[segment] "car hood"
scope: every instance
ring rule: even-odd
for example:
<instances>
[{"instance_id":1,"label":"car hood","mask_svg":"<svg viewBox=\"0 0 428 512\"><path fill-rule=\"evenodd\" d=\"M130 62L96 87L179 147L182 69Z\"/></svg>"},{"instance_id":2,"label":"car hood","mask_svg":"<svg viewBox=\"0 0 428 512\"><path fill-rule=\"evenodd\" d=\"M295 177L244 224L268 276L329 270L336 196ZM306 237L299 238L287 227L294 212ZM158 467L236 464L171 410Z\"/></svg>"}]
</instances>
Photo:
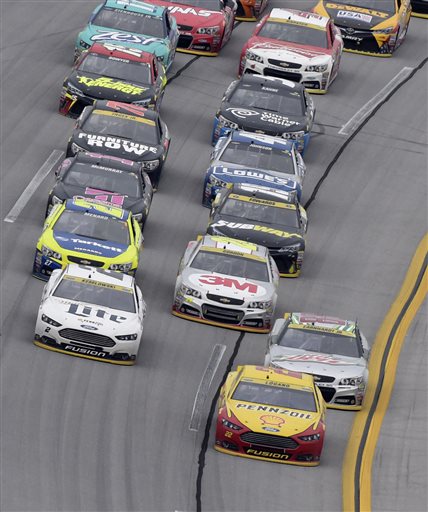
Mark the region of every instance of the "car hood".
<instances>
[{"instance_id":1,"label":"car hood","mask_svg":"<svg viewBox=\"0 0 428 512\"><path fill-rule=\"evenodd\" d=\"M259 37L254 37L249 40L248 47L250 50L261 56L281 61L287 60L289 62L294 62L302 64L317 63L319 60L324 62L327 58L331 58L332 53L331 49L293 43L289 42L285 42Z\"/></svg>"},{"instance_id":2,"label":"car hood","mask_svg":"<svg viewBox=\"0 0 428 512\"><path fill-rule=\"evenodd\" d=\"M299 243L302 251L306 245L303 237L298 228L288 228L279 225L250 221L228 215L218 215L212 223L207 227L207 234L218 235L235 238L265 246L271 248L284 248ZM212 231L215 227L215 233Z\"/></svg>"},{"instance_id":3,"label":"car hood","mask_svg":"<svg viewBox=\"0 0 428 512\"><path fill-rule=\"evenodd\" d=\"M228 400L226 404L227 413L232 413L240 422L253 432L268 433L275 435L288 437L305 431L310 427L318 424L321 415L317 412L303 411L270 405L253 403L236 400Z\"/></svg>"},{"instance_id":4,"label":"car hood","mask_svg":"<svg viewBox=\"0 0 428 512\"><path fill-rule=\"evenodd\" d=\"M76 329L108 336L126 334L138 333L141 329L137 314L114 309L98 305L94 305L52 296L49 296L42 304L42 312L56 321L62 324L63 328Z\"/></svg>"},{"instance_id":5,"label":"car hood","mask_svg":"<svg viewBox=\"0 0 428 512\"><path fill-rule=\"evenodd\" d=\"M270 349L271 364L289 370L320 375L333 376L337 378L347 378L361 376L368 365L363 358L355 358L332 354L325 354L296 349L292 349L276 345L272 345Z\"/></svg>"},{"instance_id":6,"label":"car hood","mask_svg":"<svg viewBox=\"0 0 428 512\"><path fill-rule=\"evenodd\" d=\"M84 94L96 99L100 98L102 99L113 100L126 103L130 103L152 98L155 94L153 88L147 84L136 83L121 80L116 78L85 72L76 71L70 75L66 81L84 93Z\"/></svg>"},{"instance_id":7,"label":"car hood","mask_svg":"<svg viewBox=\"0 0 428 512\"><path fill-rule=\"evenodd\" d=\"M390 18L394 15L393 14L378 10L361 7L351 6L347 6L346 3L342 4L337 4L328 2L324 2L324 6L328 14L334 21L336 25L346 27L357 29L370 29Z\"/></svg>"},{"instance_id":8,"label":"car hood","mask_svg":"<svg viewBox=\"0 0 428 512\"><path fill-rule=\"evenodd\" d=\"M162 1L157 1L156 4L162 5L167 7L169 11L174 17L176 19L179 30L192 30L186 27L199 28L204 27L219 26L224 22L224 16L223 12L206 10L195 6L181 5L171 5L171 2ZM182 25L187 28L179 26Z\"/></svg>"},{"instance_id":9,"label":"car hood","mask_svg":"<svg viewBox=\"0 0 428 512\"><path fill-rule=\"evenodd\" d=\"M274 287L271 283L250 279L246 279L214 272L204 271L191 268L185 268L181 276L183 284L204 293L209 293L216 294L235 299L260 301L271 299L274 291Z\"/></svg>"},{"instance_id":10,"label":"car hood","mask_svg":"<svg viewBox=\"0 0 428 512\"><path fill-rule=\"evenodd\" d=\"M235 122L240 127L254 131L258 129L280 132L290 132L306 130L306 118L302 115L286 115L260 109L254 107L248 108L244 108L227 102L222 105L220 114L229 120Z\"/></svg>"},{"instance_id":11,"label":"car hood","mask_svg":"<svg viewBox=\"0 0 428 512\"><path fill-rule=\"evenodd\" d=\"M163 149L161 145L148 145L142 142L136 142L116 136L109 136L87 133L81 130L76 130L73 134L73 142L87 151L101 153L107 155L123 158L134 161L153 160L161 156Z\"/></svg>"},{"instance_id":12,"label":"car hood","mask_svg":"<svg viewBox=\"0 0 428 512\"><path fill-rule=\"evenodd\" d=\"M283 190L295 190L296 187L295 182L302 184L302 178L296 174L288 174L271 170L249 168L245 165L233 164L219 161L209 169L214 175L227 182L235 183L235 182L252 184L257 185L261 185L274 188L279 188Z\"/></svg>"},{"instance_id":13,"label":"car hood","mask_svg":"<svg viewBox=\"0 0 428 512\"><path fill-rule=\"evenodd\" d=\"M129 246L114 242L95 239L83 236L79 236L75 234L62 231L54 231L53 236L57 244L65 250L80 253L106 258L113 258L122 254L127 250Z\"/></svg>"},{"instance_id":14,"label":"car hood","mask_svg":"<svg viewBox=\"0 0 428 512\"><path fill-rule=\"evenodd\" d=\"M136 47L148 52L153 53L157 50L165 51L164 50L166 46L169 50L169 41L166 39L145 35L113 29L105 28L90 24L84 32L84 36L92 43L99 42L109 42L113 44L125 45L127 47Z\"/></svg>"}]
</instances>

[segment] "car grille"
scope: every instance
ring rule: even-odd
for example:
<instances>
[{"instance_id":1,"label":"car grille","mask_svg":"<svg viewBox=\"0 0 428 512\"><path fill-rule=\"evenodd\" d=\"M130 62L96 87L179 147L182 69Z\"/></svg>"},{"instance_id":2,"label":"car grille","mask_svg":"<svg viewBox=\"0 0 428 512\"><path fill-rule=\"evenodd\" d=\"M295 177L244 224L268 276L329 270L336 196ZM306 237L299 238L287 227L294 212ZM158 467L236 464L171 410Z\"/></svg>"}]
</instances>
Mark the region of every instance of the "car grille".
<instances>
[{"instance_id":1,"label":"car grille","mask_svg":"<svg viewBox=\"0 0 428 512\"><path fill-rule=\"evenodd\" d=\"M177 25L178 30L183 31L190 31L194 28L191 26L184 25L180 24L182 25Z\"/></svg>"},{"instance_id":2,"label":"car grille","mask_svg":"<svg viewBox=\"0 0 428 512\"><path fill-rule=\"evenodd\" d=\"M203 317L208 320L220 322L230 324L240 324L244 315L244 311L223 308L206 304L203 304L202 309Z\"/></svg>"},{"instance_id":3,"label":"car grille","mask_svg":"<svg viewBox=\"0 0 428 512\"><path fill-rule=\"evenodd\" d=\"M264 71L264 75L279 78L285 79L296 82L300 82L303 76L299 73L292 73L280 70L265 68Z\"/></svg>"},{"instance_id":4,"label":"car grille","mask_svg":"<svg viewBox=\"0 0 428 512\"><path fill-rule=\"evenodd\" d=\"M207 293L207 297L208 299L216 302L220 302L224 304L240 305L244 305L244 300L233 298Z\"/></svg>"},{"instance_id":5,"label":"car grille","mask_svg":"<svg viewBox=\"0 0 428 512\"><path fill-rule=\"evenodd\" d=\"M284 437L267 434L252 432L246 432L240 436L240 439L245 442L258 445L265 447L273 447L287 449L293 449L297 448L298 444L294 439L288 437Z\"/></svg>"},{"instance_id":6,"label":"car grille","mask_svg":"<svg viewBox=\"0 0 428 512\"><path fill-rule=\"evenodd\" d=\"M335 381L335 377L328 376L324 375L321 375L313 374L314 380L316 382L322 382L331 383Z\"/></svg>"},{"instance_id":7,"label":"car grille","mask_svg":"<svg viewBox=\"0 0 428 512\"><path fill-rule=\"evenodd\" d=\"M336 389L327 387L319 386L319 388L325 401L325 402L330 403L333 398L333 397L335 394L335 390Z\"/></svg>"},{"instance_id":8,"label":"car grille","mask_svg":"<svg viewBox=\"0 0 428 512\"><path fill-rule=\"evenodd\" d=\"M189 48L192 43L193 39L193 37L188 35L180 35L178 41L178 43L177 47L180 48L186 49Z\"/></svg>"},{"instance_id":9,"label":"car grille","mask_svg":"<svg viewBox=\"0 0 428 512\"><path fill-rule=\"evenodd\" d=\"M67 257L69 262L75 263L83 265L87 265L95 267L101 267L105 264L102 262L94 260L87 258L82 258L73 256L69 256Z\"/></svg>"},{"instance_id":10,"label":"car grille","mask_svg":"<svg viewBox=\"0 0 428 512\"><path fill-rule=\"evenodd\" d=\"M85 344L95 346L107 347L111 347L115 346L115 342L107 336L102 335L90 332L82 331L74 329L64 329L58 332L63 338Z\"/></svg>"},{"instance_id":11,"label":"car grille","mask_svg":"<svg viewBox=\"0 0 428 512\"><path fill-rule=\"evenodd\" d=\"M268 59L269 64L286 68L295 69L301 69L301 64L289 62L286 62L274 59ZM286 63L286 67L285 65Z\"/></svg>"}]
</instances>

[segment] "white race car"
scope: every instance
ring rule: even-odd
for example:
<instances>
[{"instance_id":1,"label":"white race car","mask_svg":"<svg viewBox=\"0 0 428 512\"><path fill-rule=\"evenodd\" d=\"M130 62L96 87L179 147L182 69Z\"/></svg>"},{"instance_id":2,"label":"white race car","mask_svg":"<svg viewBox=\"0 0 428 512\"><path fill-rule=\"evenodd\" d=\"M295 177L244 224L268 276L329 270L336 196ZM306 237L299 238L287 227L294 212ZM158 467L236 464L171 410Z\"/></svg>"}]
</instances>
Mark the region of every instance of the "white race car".
<instances>
[{"instance_id":1,"label":"white race car","mask_svg":"<svg viewBox=\"0 0 428 512\"><path fill-rule=\"evenodd\" d=\"M262 333L269 332L277 299L277 289L279 281L278 269L267 248L251 243L224 237L206 235L198 241L190 241L180 264L176 284L172 313L177 316L196 321L233 329Z\"/></svg>"},{"instance_id":2,"label":"white race car","mask_svg":"<svg viewBox=\"0 0 428 512\"><path fill-rule=\"evenodd\" d=\"M248 73L280 78L302 83L310 93L325 93L337 75L341 56L343 49L343 41L339 30L330 18L315 13L286 9L280 9L276 8L258 24L253 35L244 46L241 55L239 74Z\"/></svg>"},{"instance_id":3,"label":"white race car","mask_svg":"<svg viewBox=\"0 0 428 512\"><path fill-rule=\"evenodd\" d=\"M50 350L90 359L123 365L134 365L143 331L143 323L146 312L146 305L141 292L133 277L119 272L73 264L61 269L54 270L44 289L36 325L34 342L37 346Z\"/></svg>"},{"instance_id":4,"label":"white race car","mask_svg":"<svg viewBox=\"0 0 428 512\"><path fill-rule=\"evenodd\" d=\"M318 386L328 407L338 409L361 409L368 381L368 360L370 349L366 339L355 322L307 313L285 313L284 318L276 321L268 340L267 352L265 358L265 366L279 367L288 370L312 374L315 382Z\"/></svg>"}]
</instances>

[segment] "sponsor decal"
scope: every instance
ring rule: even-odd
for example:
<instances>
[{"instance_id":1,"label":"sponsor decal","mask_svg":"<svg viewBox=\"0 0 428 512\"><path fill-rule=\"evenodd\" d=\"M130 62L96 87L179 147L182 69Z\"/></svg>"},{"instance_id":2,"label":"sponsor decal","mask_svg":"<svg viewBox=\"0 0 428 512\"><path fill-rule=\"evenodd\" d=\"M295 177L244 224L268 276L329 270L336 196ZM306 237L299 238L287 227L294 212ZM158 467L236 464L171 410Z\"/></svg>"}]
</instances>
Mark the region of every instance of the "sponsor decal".
<instances>
[{"instance_id":1,"label":"sponsor decal","mask_svg":"<svg viewBox=\"0 0 428 512\"><path fill-rule=\"evenodd\" d=\"M228 108L227 111L229 111L235 116L242 119L246 119L247 117L256 116L260 116L259 112L242 108Z\"/></svg>"},{"instance_id":2,"label":"sponsor decal","mask_svg":"<svg viewBox=\"0 0 428 512\"><path fill-rule=\"evenodd\" d=\"M186 15L190 14L196 16L205 17L209 17L212 15L220 14L212 11L202 10L204 9L197 10L191 7L181 8L183 7L173 6L168 6L168 10L173 14L182 14Z\"/></svg>"},{"instance_id":3,"label":"sponsor decal","mask_svg":"<svg viewBox=\"0 0 428 512\"><path fill-rule=\"evenodd\" d=\"M121 149L128 153L133 153L140 156L149 151L155 154L158 152L157 148L134 142L125 140L119 138L100 135L88 134L81 132L77 135L79 139L86 139L88 146L97 147L103 147L111 149Z\"/></svg>"},{"instance_id":4,"label":"sponsor decal","mask_svg":"<svg viewBox=\"0 0 428 512\"><path fill-rule=\"evenodd\" d=\"M117 206L122 206L124 202L125 197L128 197L117 193L113 193L89 187L87 187L84 192L86 196L87 195L94 196L94 199L105 202L111 203Z\"/></svg>"},{"instance_id":5,"label":"sponsor decal","mask_svg":"<svg viewBox=\"0 0 428 512\"><path fill-rule=\"evenodd\" d=\"M299 124L298 122L291 120L288 118L277 114L272 112L262 112L261 116L261 120L267 122L283 126L289 127L294 126Z\"/></svg>"},{"instance_id":6,"label":"sponsor decal","mask_svg":"<svg viewBox=\"0 0 428 512\"><path fill-rule=\"evenodd\" d=\"M259 417L263 425L272 425L280 427L281 426L285 423L284 419L280 417L272 415L263 415Z\"/></svg>"},{"instance_id":7,"label":"sponsor decal","mask_svg":"<svg viewBox=\"0 0 428 512\"><path fill-rule=\"evenodd\" d=\"M66 275L64 279L91 285L109 289L113 289L119 291L133 294L133 289L119 285L85 278ZM97 273L105 275L113 279L116 279L120 281L123 281L124 274L104 269L97 269ZM91 268L87 268L82 265L78 265L88 270L94 270ZM97 323L95 325L103 325ZM70 302L65 302L68 304ZM93 321L89 323L94 323Z\"/></svg>"},{"instance_id":8,"label":"sponsor decal","mask_svg":"<svg viewBox=\"0 0 428 512\"><path fill-rule=\"evenodd\" d=\"M262 86L262 90L277 93L279 92L278 89L273 88L264 86Z\"/></svg>"},{"instance_id":9,"label":"sponsor decal","mask_svg":"<svg viewBox=\"0 0 428 512\"><path fill-rule=\"evenodd\" d=\"M364 13L383 18L387 18L391 16L390 15L384 12L382 12L363 7L347 5L331 3L327 3L326 6L327 9L331 8L337 10L343 10L357 12Z\"/></svg>"},{"instance_id":10,"label":"sponsor decal","mask_svg":"<svg viewBox=\"0 0 428 512\"><path fill-rule=\"evenodd\" d=\"M263 430L270 432L280 432L280 429L279 429L272 427L262 427Z\"/></svg>"},{"instance_id":11,"label":"sponsor decal","mask_svg":"<svg viewBox=\"0 0 428 512\"><path fill-rule=\"evenodd\" d=\"M349 363L342 360L329 355L315 354L300 354L296 355L279 356L274 359L278 361L284 360L286 361L307 362L312 362L330 364L335 365L352 364L354 363Z\"/></svg>"},{"instance_id":12,"label":"sponsor decal","mask_svg":"<svg viewBox=\"0 0 428 512\"><path fill-rule=\"evenodd\" d=\"M299 321L302 323L312 323L317 322L315 323L335 324L339 326L346 326L347 322L336 317L320 316L308 314L300 314L300 318L296 317L297 324ZM293 322L295 319L293 315Z\"/></svg>"},{"instance_id":13,"label":"sponsor decal","mask_svg":"<svg viewBox=\"0 0 428 512\"><path fill-rule=\"evenodd\" d=\"M82 354L83 355L89 355L101 358L104 358L108 355L104 352L98 351L90 349L79 347L78 347L71 345L67 345L63 348L66 350Z\"/></svg>"},{"instance_id":14,"label":"sponsor decal","mask_svg":"<svg viewBox=\"0 0 428 512\"><path fill-rule=\"evenodd\" d=\"M277 50L286 51L298 55L309 58L327 54L325 51L309 49L300 48L287 46L286 44L275 43L265 42L256 43L256 44L250 48L251 50L255 49L268 50Z\"/></svg>"},{"instance_id":15,"label":"sponsor decal","mask_svg":"<svg viewBox=\"0 0 428 512\"><path fill-rule=\"evenodd\" d=\"M288 232L272 228L265 226L256 225L252 224L239 223L231 222L223 220L219 220L219 221L210 225L213 227L220 227L224 226L229 228L234 229L250 230L262 233L270 234L282 238L295 238L293 237L304 239L301 235L294 233L288 233Z\"/></svg>"},{"instance_id":16,"label":"sponsor decal","mask_svg":"<svg viewBox=\"0 0 428 512\"><path fill-rule=\"evenodd\" d=\"M349 11L339 10L337 14L337 17L352 19L360 20L365 22L370 23L373 17L370 15L359 12L353 12Z\"/></svg>"},{"instance_id":17,"label":"sponsor decal","mask_svg":"<svg viewBox=\"0 0 428 512\"><path fill-rule=\"evenodd\" d=\"M77 77L79 84L83 84L89 87L96 87L117 90L126 94L134 95L138 95L142 93L147 90L147 88L135 86L125 82L116 81L111 78L107 77L100 77L95 79L81 75Z\"/></svg>"},{"instance_id":18,"label":"sponsor decal","mask_svg":"<svg viewBox=\"0 0 428 512\"><path fill-rule=\"evenodd\" d=\"M123 251L122 249L114 247L114 246L105 245L95 241L92 241L75 238L71 238L70 240L75 244L86 245L112 251L118 253L122 253ZM85 252L88 249L84 248Z\"/></svg>"},{"instance_id":19,"label":"sponsor decal","mask_svg":"<svg viewBox=\"0 0 428 512\"><path fill-rule=\"evenodd\" d=\"M250 455L260 457L268 458L280 460L286 460L290 458L290 455L281 453L277 453L263 450L258 450L251 448L246 448L245 450L248 455Z\"/></svg>"},{"instance_id":20,"label":"sponsor decal","mask_svg":"<svg viewBox=\"0 0 428 512\"><path fill-rule=\"evenodd\" d=\"M85 325L84 324L80 325L81 328L86 330L90 330L93 331L98 330L97 327L90 325Z\"/></svg>"},{"instance_id":21,"label":"sponsor decal","mask_svg":"<svg viewBox=\"0 0 428 512\"><path fill-rule=\"evenodd\" d=\"M248 281L241 281L237 279L233 278L227 278L219 276L211 275L201 275L197 277L201 284L212 286L223 286L227 288L234 288L240 291L247 291L254 294L257 292L260 287L256 284Z\"/></svg>"},{"instance_id":22,"label":"sponsor decal","mask_svg":"<svg viewBox=\"0 0 428 512\"><path fill-rule=\"evenodd\" d=\"M124 46L117 45L113 45L108 43L104 43L106 44L103 44L104 48L112 52L116 51L127 54L137 57L142 57L142 51L139 50L135 48L128 48Z\"/></svg>"},{"instance_id":23,"label":"sponsor decal","mask_svg":"<svg viewBox=\"0 0 428 512\"><path fill-rule=\"evenodd\" d=\"M266 181L270 183L281 184L290 186L290 185L295 183L288 179L270 175L262 172L256 171L252 171L240 169L230 170L228 168L224 168L220 174L224 174L232 176L244 177L253 178L260 180ZM219 173L214 172L215 175Z\"/></svg>"},{"instance_id":24,"label":"sponsor decal","mask_svg":"<svg viewBox=\"0 0 428 512\"><path fill-rule=\"evenodd\" d=\"M235 406L238 408L254 411L263 411L271 413L281 414L289 416L294 418L305 419L312 419L313 415L283 408L279 407L272 406L266 405L252 405L245 403L239 403Z\"/></svg>"},{"instance_id":25,"label":"sponsor decal","mask_svg":"<svg viewBox=\"0 0 428 512\"><path fill-rule=\"evenodd\" d=\"M147 38L133 34L126 33L114 31L107 31L95 35L91 37L91 41L115 41L125 43L132 43L144 45L148 45L154 43L163 43L163 39L152 37Z\"/></svg>"},{"instance_id":26,"label":"sponsor decal","mask_svg":"<svg viewBox=\"0 0 428 512\"><path fill-rule=\"evenodd\" d=\"M71 303L68 310L66 312L80 317L84 317L95 316L99 318L106 319L116 323L122 323L128 319L125 317L113 314L110 314L104 310L99 308L94 308L90 306L84 305L77 303Z\"/></svg>"}]
</instances>

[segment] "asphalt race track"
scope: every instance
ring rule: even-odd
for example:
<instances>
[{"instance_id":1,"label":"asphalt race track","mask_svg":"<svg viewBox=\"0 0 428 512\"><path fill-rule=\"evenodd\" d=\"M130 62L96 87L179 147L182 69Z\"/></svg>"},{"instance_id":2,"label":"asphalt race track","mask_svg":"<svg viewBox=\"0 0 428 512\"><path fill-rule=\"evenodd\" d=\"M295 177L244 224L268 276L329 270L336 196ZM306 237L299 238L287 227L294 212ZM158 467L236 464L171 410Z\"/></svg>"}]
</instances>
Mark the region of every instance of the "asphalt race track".
<instances>
[{"instance_id":1,"label":"asphalt race track","mask_svg":"<svg viewBox=\"0 0 428 512\"><path fill-rule=\"evenodd\" d=\"M53 150L64 150L74 122L57 114L61 84L72 63L74 38L98 2L1 0L1 313L2 317L1 398L1 511L14 511L195 511L199 502L202 511L340 511L342 459L355 413L329 410L323 456L319 468L303 468L233 457L213 451L213 421L204 460L199 458L211 403L228 365L262 363L267 337L201 325L171 316L170 311L178 262L188 240L205 231L209 211L201 206L203 176L209 159L212 120L226 86L235 78L240 49L256 25L241 22L217 59L177 54L172 75L191 62L167 87L161 113L172 134L171 150L145 231L145 245L137 277L149 309L138 360L135 367L119 367L53 353L33 346L32 339L43 283L30 276L35 246L41 230L48 191L53 182L53 173L39 186L14 224L2 221ZM427 228L427 63L390 97L350 142L322 184L308 210L308 249L301 278L281 280L277 316L286 311L310 311L358 320L369 341L373 338L400 287L413 253ZM427 423L426 372L426 307L409 333L399 364L395 391L385 420L374 462L372 491L374 511L426 511ZM305 156L308 172L304 188L304 204L346 138L337 131L404 67L416 68L427 57L428 21L412 18L406 41L390 60L344 53L339 76L327 95L314 97L317 111L314 137ZM198 432L189 430L195 395L215 344L227 346L202 408ZM309 9L313 3L272 1L271 6L285 5Z\"/></svg>"}]
</instances>

